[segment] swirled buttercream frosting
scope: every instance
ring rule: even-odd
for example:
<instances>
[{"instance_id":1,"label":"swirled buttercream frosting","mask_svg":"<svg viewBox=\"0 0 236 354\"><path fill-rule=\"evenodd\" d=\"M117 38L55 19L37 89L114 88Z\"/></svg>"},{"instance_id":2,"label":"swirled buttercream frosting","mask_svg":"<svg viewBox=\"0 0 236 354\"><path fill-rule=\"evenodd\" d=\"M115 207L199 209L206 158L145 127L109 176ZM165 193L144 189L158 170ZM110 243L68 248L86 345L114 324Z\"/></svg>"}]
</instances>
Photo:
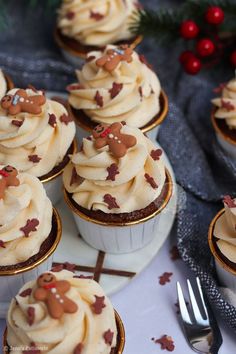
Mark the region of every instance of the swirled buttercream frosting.
<instances>
[{"instance_id":1,"label":"swirled buttercream frosting","mask_svg":"<svg viewBox=\"0 0 236 354\"><path fill-rule=\"evenodd\" d=\"M7 342L10 347L26 348L27 346L46 354L73 354L77 353L98 354L110 354L112 348L116 346L117 333L114 310L109 300L105 295L100 285L93 280L75 277L73 273L66 270L54 273L52 272L44 273L35 281L28 282L19 292L17 296L12 301L8 312L7 321ZM23 350L19 349L16 354L24 354Z\"/></svg>"},{"instance_id":2,"label":"swirled buttercream frosting","mask_svg":"<svg viewBox=\"0 0 236 354\"><path fill-rule=\"evenodd\" d=\"M25 261L38 253L43 242L49 236L52 225L52 205L46 194L42 184L37 177L26 173L18 173L16 169L10 166L0 166L0 266L14 265Z\"/></svg>"},{"instance_id":3,"label":"swirled buttercream frosting","mask_svg":"<svg viewBox=\"0 0 236 354\"><path fill-rule=\"evenodd\" d=\"M133 35L129 29L130 26L133 21L132 15L137 8L137 0L96 0L98 1L90 0L64 0L58 14L58 27L65 36L70 37L85 45L102 46L123 40L127 40L133 37Z\"/></svg>"},{"instance_id":4,"label":"swirled buttercream frosting","mask_svg":"<svg viewBox=\"0 0 236 354\"><path fill-rule=\"evenodd\" d=\"M40 177L47 174L63 160L71 144L75 134L75 125L65 109L60 103L46 98L41 91L29 89L24 90L20 89L12 89L1 99L0 114L0 163L13 165L20 171L26 172L34 175Z\"/></svg>"},{"instance_id":5,"label":"swirled buttercream frosting","mask_svg":"<svg viewBox=\"0 0 236 354\"><path fill-rule=\"evenodd\" d=\"M71 157L71 161L68 165L64 172L63 177L65 187L68 193L71 193L73 199L78 205L90 210L100 210L106 213L129 213L146 207L160 196L162 190L166 179L165 168L162 157L162 151L155 146L139 129L127 126L120 123L114 123L109 126L99 125L93 130L93 135L88 138L83 139L82 150Z\"/></svg>"}]
</instances>

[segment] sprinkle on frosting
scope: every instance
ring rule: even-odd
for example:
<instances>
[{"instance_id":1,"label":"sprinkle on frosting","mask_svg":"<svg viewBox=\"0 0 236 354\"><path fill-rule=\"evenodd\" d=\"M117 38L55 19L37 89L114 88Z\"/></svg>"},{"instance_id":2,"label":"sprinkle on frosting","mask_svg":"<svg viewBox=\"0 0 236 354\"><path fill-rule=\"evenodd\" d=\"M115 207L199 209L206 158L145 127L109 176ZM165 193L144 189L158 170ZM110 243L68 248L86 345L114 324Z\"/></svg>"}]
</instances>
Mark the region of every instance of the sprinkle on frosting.
<instances>
[{"instance_id":1,"label":"sprinkle on frosting","mask_svg":"<svg viewBox=\"0 0 236 354\"><path fill-rule=\"evenodd\" d=\"M228 111L229 112L234 110L235 108L235 106L228 101L225 101L223 98L221 101L222 107Z\"/></svg>"},{"instance_id":2,"label":"sprinkle on frosting","mask_svg":"<svg viewBox=\"0 0 236 354\"><path fill-rule=\"evenodd\" d=\"M104 339L106 344L110 346L111 346L114 334L110 329L105 332L104 333L103 337Z\"/></svg>"},{"instance_id":3,"label":"sprinkle on frosting","mask_svg":"<svg viewBox=\"0 0 236 354\"><path fill-rule=\"evenodd\" d=\"M60 117L60 121L66 125L67 125L71 122L73 121L73 117L71 115L63 113Z\"/></svg>"},{"instance_id":4,"label":"sprinkle on frosting","mask_svg":"<svg viewBox=\"0 0 236 354\"><path fill-rule=\"evenodd\" d=\"M162 155L162 150L160 149L155 149L157 150L152 150L150 154L154 161L155 161L159 160Z\"/></svg>"},{"instance_id":5,"label":"sprinkle on frosting","mask_svg":"<svg viewBox=\"0 0 236 354\"><path fill-rule=\"evenodd\" d=\"M32 326L34 322L35 316L35 308L31 306L29 306L27 310L28 322L29 325Z\"/></svg>"},{"instance_id":6,"label":"sprinkle on frosting","mask_svg":"<svg viewBox=\"0 0 236 354\"><path fill-rule=\"evenodd\" d=\"M230 208L234 208L236 207L236 203L235 201L231 196L227 195L225 196L224 196L223 200L224 204L225 204Z\"/></svg>"},{"instance_id":7,"label":"sprinkle on frosting","mask_svg":"<svg viewBox=\"0 0 236 354\"><path fill-rule=\"evenodd\" d=\"M54 128L56 125L56 118L55 114L51 113L53 114L49 113L49 117L48 124L52 126Z\"/></svg>"},{"instance_id":8,"label":"sprinkle on frosting","mask_svg":"<svg viewBox=\"0 0 236 354\"><path fill-rule=\"evenodd\" d=\"M153 177L151 177L148 173L144 173L146 174L144 175L147 182L147 184L148 182L153 189L159 188L158 187L158 186Z\"/></svg>"},{"instance_id":9,"label":"sprinkle on frosting","mask_svg":"<svg viewBox=\"0 0 236 354\"><path fill-rule=\"evenodd\" d=\"M68 13L67 11L66 17L68 20L72 20L75 16L75 12L71 11L69 11Z\"/></svg>"},{"instance_id":10,"label":"sprinkle on frosting","mask_svg":"<svg viewBox=\"0 0 236 354\"><path fill-rule=\"evenodd\" d=\"M83 346L82 342L81 344L80 342L75 348L73 354L82 354Z\"/></svg>"},{"instance_id":11,"label":"sprinkle on frosting","mask_svg":"<svg viewBox=\"0 0 236 354\"><path fill-rule=\"evenodd\" d=\"M26 289L20 293L19 292L19 296L24 297L30 296L32 292L32 288L28 288Z\"/></svg>"},{"instance_id":12,"label":"sprinkle on frosting","mask_svg":"<svg viewBox=\"0 0 236 354\"><path fill-rule=\"evenodd\" d=\"M17 120L13 119L11 122L11 124L17 126L17 127L21 127L24 121L25 120Z\"/></svg>"},{"instance_id":13,"label":"sprinkle on frosting","mask_svg":"<svg viewBox=\"0 0 236 354\"><path fill-rule=\"evenodd\" d=\"M93 20L99 21L103 19L104 17L104 15L98 12L92 11L91 9L90 14L90 18L95 19Z\"/></svg>"},{"instance_id":14,"label":"sprinkle on frosting","mask_svg":"<svg viewBox=\"0 0 236 354\"><path fill-rule=\"evenodd\" d=\"M114 163L113 163L107 168L108 174L108 175L106 179L108 180L115 181L116 175L119 174L118 165Z\"/></svg>"},{"instance_id":15,"label":"sprinkle on frosting","mask_svg":"<svg viewBox=\"0 0 236 354\"><path fill-rule=\"evenodd\" d=\"M99 107L103 107L103 96L100 95L99 91L96 91L96 93L94 99Z\"/></svg>"},{"instance_id":16,"label":"sprinkle on frosting","mask_svg":"<svg viewBox=\"0 0 236 354\"><path fill-rule=\"evenodd\" d=\"M1 239L0 241L0 247L2 248L6 248L5 244Z\"/></svg>"},{"instance_id":17,"label":"sprinkle on frosting","mask_svg":"<svg viewBox=\"0 0 236 354\"><path fill-rule=\"evenodd\" d=\"M91 306L93 310L94 313L97 314L101 314L103 309L103 308L107 307L106 306L104 302L105 300L105 296L99 296L95 295L95 301Z\"/></svg>"},{"instance_id":18,"label":"sprinkle on frosting","mask_svg":"<svg viewBox=\"0 0 236 354\"><path fill-rule=\"evenodd\" d=\"M72 170L71 178L70 183L70 185L77 184L78 184L82 183L84 179L79 176L76 171L76 170L75 166Z\"/></svg>"},{"instance_id":19,"label":"sprinkle on frosting","mask_svg":"<svg viewBox=\"0 0 236 354\"><path fill-rule=\"evenodd\" d=\"M123 85L124 84L120 83L113 82L112 87L109 91L111 99L115 98L120 92L122 90L123 86Z\"/></svg>"},{"instance_id":20,"label":"sprinkle on frosting","mask_svg":"<svg viewBox=\"0 0 236 354\"><path fill-rule=\"evenodd\" d=\"M69 84L71 85L67 85L66 89L68 90L66 91L70 91L68 92L75 90L80 90L85 88L83 85L79 84Z\"/></svg>"},{"instance_id":21,"label":"sprinkle on frosting","mask_svg":"<svg viewBox=\"0 0 236 354\"><path fill-rule=\"evenodd\" d=\"M110 210L120 208L116 201L116 198L111 196L110 194L105 194L103 199L106 204L108 205L108 209Z\"/></svg>"},{"instance_id":22,"label":"sprinkle on frosting","mask_svg":"<svg viewBox=\"0 0 236 354\"><path fill-rule=\"evenodd\" d=\"M32 154L34 155L29 155L28 158L29 161L35 163L36 163L40 162L41 158L36 154Z\"/></svg>"},{"instance_id":23,"label":"sprinkle on frosting","mask_svg":"<svg viewBox=\"0 0 236 354\"><path fill-rule=\"evenodd\" d=\"M20 230L24 233L25 237L29 237L29 234L32 232L37 231L37 227L39 224L39 220L35 218L31 219L28 219L25 226L20 228Z\"/></svg>"}]
</instances>

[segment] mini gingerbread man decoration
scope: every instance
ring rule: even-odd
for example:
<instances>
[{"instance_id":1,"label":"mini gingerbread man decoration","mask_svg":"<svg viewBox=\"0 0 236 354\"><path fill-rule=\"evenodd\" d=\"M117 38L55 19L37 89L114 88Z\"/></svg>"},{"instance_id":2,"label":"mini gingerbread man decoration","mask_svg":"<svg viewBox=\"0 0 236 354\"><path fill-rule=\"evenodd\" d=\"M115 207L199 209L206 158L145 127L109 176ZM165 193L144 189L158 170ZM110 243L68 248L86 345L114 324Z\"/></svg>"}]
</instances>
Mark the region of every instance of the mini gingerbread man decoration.
<instances>
[{"instance_id":1,"label":"mini gingerbread man decoration","mask_svg":"<svg viewBox=\"0 0 236 354\"><path fill-rule=\"evenodd\" d=\"M109 146L109 149L115 158L120 158L126 155L127 149L133 147L137 142L135 137L131 135L121 133L122 123L114 123L109 126L104 124L100 124L94 128L93 133L95 148L98 149L102 148L107 145Z\"/></svg>"},{"instance_id":2,"label":"mini gingerbread man decoration","mask_svg":"<svg viewBox=\"0 0 236 354\"><path fill-rule=\"evenodd\" d=\"M116 68L121 61L125 61L129 63L132 61L132 55L133 51L131 47L125 46L115 49L108 49L105 54L100 58L96 60L96 65L105 69L106 71L111 72L116 69Z\"/></svg>"},{"instance_id":3,"label":"mini gingerbread man decoration","mask_svg":"<svg viewBox=\"0 0 236 354\"><path fill-rule=\"evenodd\" d=\"M54 319L60 319L64 313L73 313L77 312L78 308L77 304L64 295L70 290L70 283L65 280L57 280L54 274L50 273L42 273L37 280L38 287L34 293L34 298L38 301L44 301L48 309L49 315Z\"/></svg>"},{"instance_id":4,"label":"mini gingerbread man decoration","mask_svg":"<svg viewBox=\"0 0 236 354\"><path fill-rule=\"evenodd\" d=\"M2 169L0 171L0 199L3 199L6 188L7 188L10 186L18 186L20 183L19 179L17 178L18 172L14 167L7 165L9 166L6 166Z\"/></svg>"},{"instance_id":5,"label":"mini gingerbread man decoration","mask_svg":"<svg viewBox=\"0 0 236 354\"><path fill-rule=\"evenodd\" d=\"M46 99L44 95L38 95L28 96L26 90L20 89L19 88L14 95L8 94L4 96L1 100L1 106L2 108L7 110L8 114L13 115L15 115L21 112L24 112L32 114L39 114L43 111L42 110L41 106L46 102Z\"/></svg>"}]
</instances>

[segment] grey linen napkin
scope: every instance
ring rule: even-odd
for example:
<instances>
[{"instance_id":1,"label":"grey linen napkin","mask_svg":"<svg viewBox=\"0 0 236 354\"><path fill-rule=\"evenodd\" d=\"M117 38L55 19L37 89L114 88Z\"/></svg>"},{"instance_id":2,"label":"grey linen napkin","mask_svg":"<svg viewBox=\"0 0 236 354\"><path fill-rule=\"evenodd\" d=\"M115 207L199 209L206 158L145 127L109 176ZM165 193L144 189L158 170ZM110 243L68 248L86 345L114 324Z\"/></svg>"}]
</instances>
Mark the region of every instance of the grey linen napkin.
<instances>
[{"instance_id":1,"label":"grey linen napkin","mask_svg":"<svg viewBox=\"0 0 236 354\"><path fill-rule=\"evenodd\" d=\"M195 77L187 76L181 69L178 63L178 57L181 51L181 45L172 45L168 47L160 46L146 39L139 50L145 54L157 73L169 98L169 113L160 130L159 139L171 162L174 169L177 181L185 190L187 195L185 207L180 209L177 216L177 232L178 248L183 259L190 268L200 277L202 284L210 302L232 328L236 331L236 309L226 301L225 292L221 292L217 282L214 266L207 242L207 233L210 222L218 210L222 208L221 199L225 194L236 195L236 162L226 156L217 143L213 129L210 122L210 113L211 107L210 100L213 96L212 90L221 82L229 80L234 74L230 68L202 73ZM59 50L54 43L52 34L55 23L55 16L47 15L38 7L34 11L27 9L27 0L9 0L7 3L9 16L6 30L0 32L0 66L13 77L16 84L25 88L30 82L38 88L57 91L63 91L66 85L74 81L74 68L63 60ZM155 6L159 3L154 0L146 0L143 5Z\"/></svg>"}]
</instances>

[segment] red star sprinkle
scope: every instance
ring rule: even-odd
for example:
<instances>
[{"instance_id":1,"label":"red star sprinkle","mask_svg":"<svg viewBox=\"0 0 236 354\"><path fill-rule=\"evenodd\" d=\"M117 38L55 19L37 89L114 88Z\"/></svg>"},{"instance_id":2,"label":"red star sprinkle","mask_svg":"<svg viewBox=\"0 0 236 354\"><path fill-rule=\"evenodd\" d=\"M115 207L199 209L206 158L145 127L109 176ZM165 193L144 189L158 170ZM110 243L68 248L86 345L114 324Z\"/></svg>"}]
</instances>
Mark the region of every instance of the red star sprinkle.
<instances>
[{"instance_id":1,"label":"red star sprinkle","mask_svg":"<svg viewBox=\"0 0 236 354\"><path fill-rule=\"evenodd\" d=\"M226 87L227 83L221 83L219 86L213 89L213 92L218 94L222 93L223 89Z\"/></svg>"},{"instance_id":2,"label":"red star sprinkle","mask_svg":"<svg viewBox=\"0 0 236 354\"><path fill-rule=\"evenodd\" d=\"M5 244L1 239L0 241L0 247L2 248L6 248Z\"/></svg>"},{"instance_id":3,"label":"red star sprinkle","mask_svg":"<svg viewBox=\"0 0 236 354\"><path fill-rule=\"evenodd\" d=\"M139 55L139 60L149 68L152 69L152 65L148 63L148 62L144 55Z\"/></svg>"},{"instance_id":4,"label":"red star sprinkle","mask_svg":"<svg viewBox=\"0 0 236 354\"><path fill-rule=\"evenodd\" d=\"M158 187L158 186L153 178L154 177L152 177L148 174L146 172L144 176L147 182L148 183L150 184L153 189L159 188Z\"/></svg>"},{"instance_id":5,"label":"red star sprinkle","mask_svg":"<svg viewBox=\"0 0 236 354\"><path fill-rule=\"evenodd\" d=\"M106 331L103 335L103 337L105 341L105 343L111 346L112 344L112 342L114 334L110 329Z\"/></svg>"},{"instance_id":6,"label":"red star sprinkle","mask_svg":"<svg viewBox=\"0 0 236 354\"><path fill-rule=\"evenodd\" d=\"M120 84L118 83L113 82L112 88L109 91L111 99L115 98L119 93L122 89L123 88L123 84L121 82Z\"/></svg>"},{"instance_id":7,"label":"red star sprinkle","mask_svg":"<svg viewBox=\"0 0 236 354\"><path fill-rule=\"evenodd\" d=\"M59 272L63 270L64 269L63 264L59 264L57 265L52 267L51 270L53 272Z\"/></svg>"},{"instance_id":8,"label":"red star sprinkle","mask_svg":"<svg viewBox=\"0 0 236 354\"><path fill-rule=\"evenodd\" d=\"M32 292L32 288L28 288L26 289L19 294L19 296L24 297L30 296Z\"/></svg>"},{"instance_id":9,"label":"red star sprinkle","mask_svg":"<svg viewBox=\"0 0 236 354\"><path fill-rule=\"evenodd\" d=\"M96 58L95 56L89 56L86 58L86 62L90 62Z\"/></svg>"},{"instance_id":10,"label":"red star sprinkle","mask_svg":"<svg viewBox=\"0 0 236 354\"><path fill-rule=\"evenodd\" d=\"M29 349L23 350L22 353L25 354L40 354L41 352L36 346L34 342L31 342L30 345Z\"/></svg>"},{"instance_id":11,"label":"red star sprinkle","mask_svg":"<svg viewBox=\"0 0 236 354\"><path fill-rule=\"evenodd\" d=\"M96 91L96 94L94 98L96 102L99 107L103 107L103 96L100 95L99 91Z\"/></svg>"},{"instance_id":12,"label":"red star sprinkle","mask_svg":"<svg viewBox=\"0 0 236 354\"><path fill-rule=\"evenodd\" d=\"M28 219L26 224L25 226L20 228L20 230L24 233L25 237L29 237L30 232L36 231L37 229L38 224L39 226L39 220L35 218L31 219Z\"/></svg>"},{"instance_id":13,"label":"red star sprinkle","mask_svg":"<svg viewBox=\"0 0 236 354\"><path fill-rule=\"evenodd\" d=\"M52 126L53 127L57 126L56 125L56 118L55 114L49 114L49 117L48 124Z\"/></svg>"},{"instance_id":14,"label":"red star sprinkle","mask_svg":"<svg viewBox=\"0 0 236 354\"><path fill-rule=\"evenodd\" d=\"M105 179L108 180L115 181L115 178L118 173L119 175L118 166L118 165L114 163L112 164L107 168L108 174L107 178Z\"/></svg>"},{"instance_id":15,"label":"red star sprinkle","mask_svg":"<svg viewBox=\"0 0 236 354\"><path fill-rule=\"evenodd\" d=\"M108 205L108 209L111 210L111 209L120 208L116 201L116 198L111 196L110 194L105 194L103 199L106 204Z\"/></svg>"},{"instance_id":16,"label":"red star sprinkle","mask_svg":"<svg viewBox=\"0 0 236 354\"><path fill-rule=\"evenodd\" d=\"M68 13L67 11L66 17L68 20L72 20L75 16L75 12L71 11L69 11Z\"/></svg>"},{"instance_id":17,"label":"red star sprinkle","mask_svg":"<svg viewBox=\"0 0 236 354\"><path fill-rule=\"evenodd\" d=\"M63 113L60 117L60 121L66 125L68 125L71 121L72 123L73 119L72 116L68 115L64 113L64 115Z\"/></svg>"},{"instance_id":18,"label":"red star sprinkle","mask_svg":"<svg viewBox=\"0 0 236 354\"><path fill-rule=\"evenodd\" d=\"M76 90L80 90L86 88L81 84L71 84L67 86L66 89L66 90L70 92L71 91Z\"/></svg>"},{"instance_id":19,"label":"red star sprinkle","mask_svg":"<svg viewBox=\"0 0 236 354\"><path fill-rule=\"evenodd\" d=\"M35 315L35 308L31 306L29 306L27 310L28 322L28 323L30 326L34 323Z\"/></svg>"},{"instance_id":20,"label":"red star sprinkle","mask_svg":"<svg viewBox=\"0 0 236 354\"><path fill-rule=\"evenodd\" d=\"M164 272L160 277L159 275L159 283L160 285L164 285L169 282L170 282L170 279L173 274L173 273L168 272Z\"/></svg>"},{"instance_id":21,"label":"red star sprinkle","mask_svg":"<svg viewBox=\"0 0 236 354\"><path fill-rule=\"evenodd\" d=\"M104 17L104 15L97 12L90 11L90 18L95 19L97 21L99 21L103 19Z\"/></svg>"},{"instance_id":22,"label":"red star sprinkle","mask_svg":"<svg viewBox=\"0 0 236 354\"><path fill-rule=\"evenodd\" d=\"M171 257L172 260L174 261L178 259L181 259L177 246L174 245L171 249L170 251Z\"/></svg>"},{"instance_id":23,"label":"red star sprinkle","mask_svg":"<svg viewBox=\"0 0 236 354\"><path fill-rule=\"evenodd\" d=\"M77 168L73 167L71 176L70 185L70 186L74 184L81 184L84 180L84 178L83 178L77 174L76 169Z\"/></svg>"},{"instance_id":24,"label":"red star sprinkle","mask_svg":"<svg viewBox=\"0 0 236 354\"><path fill-rule=\"evenodd\" d=\"M107 306L104 304L105 296L99 296L95 295L95 301L91 306L92 308L94 313L96 314L100 314L102 313L102 309Z\"/></svg>"},{"instance_id":25,"label":"red star sprinkle","mask_svg":"<svg viewBox=\"0 0 236 354\"><path fill-rule=\"evenodd\" d=\"M12 119L11 124L17 126L17 127L21 127L24 121L22 120L23 121L17 120L13 120Z\"/></svg>"},{"instance_id":26,"label":"red star sprinkle","mask_svg":"<svg viewBox=\"0 0 236 354\"><path fill-rule=\"evenodd\" d=\"M73 352L73 354L81 354L83 349L83 344L81 343L79 343L76 347Z\"/></svg>"},{"instance_id":27,"label":"red star sprinkle","mask_svg":"<svg viewBox=\"0 0 236 354\"><path fill-rule=\"evenodd\" d=\"M157 150L152 150L150 154L152 158L154 161L159 160L162 154L162 150L160 149L155 149Z\"/></svg>"},{"instance_id":28,"label":"red star sprinkle","mask_svg":"<svg viewBox=\"0 0 236 354\"><path fill-rule=\"evenodd\" d=\"M231 196L227 195L225 196L224 196L223 200L224 204L225 204L230 208L235 208L236 206L236 204L234 200Z\"/></svg>"},{"instance_id":29,"label":"red star sprinkle","mask_svg":"<svg viewBox=\"0 0 236 354\"><path fill-rule=\"evenodd\" d=\"M225 101L226 100L221 99L221 102L222 108L226 109L228 112L233 111L235 108L235 106L229 102Z\"/></svg>"},{"instance_id":30,"label":"red star sprinkle","mask_svg":"<svg viewBox=\"0 0 236 354\"><path fill-rule=\"evenodd\" d=\"M160 338L155 340L155 343L157 343L161 344L161 348L162 350L166 350L170 352L174 351L175 347L173 339L170 336L164 335Z\"/></svg>"},{"instance_id":31,"label":"red star sprinkle","mask_svg":"<svg viewBox=\"0 0 236 354\"><path fill-rule=\"evenodd\" d=\"M28 156L28 160L34 163L36 163L40 162L41 158L36 154L32 155L30 155Z\"/></svg>"}]
</instances>

